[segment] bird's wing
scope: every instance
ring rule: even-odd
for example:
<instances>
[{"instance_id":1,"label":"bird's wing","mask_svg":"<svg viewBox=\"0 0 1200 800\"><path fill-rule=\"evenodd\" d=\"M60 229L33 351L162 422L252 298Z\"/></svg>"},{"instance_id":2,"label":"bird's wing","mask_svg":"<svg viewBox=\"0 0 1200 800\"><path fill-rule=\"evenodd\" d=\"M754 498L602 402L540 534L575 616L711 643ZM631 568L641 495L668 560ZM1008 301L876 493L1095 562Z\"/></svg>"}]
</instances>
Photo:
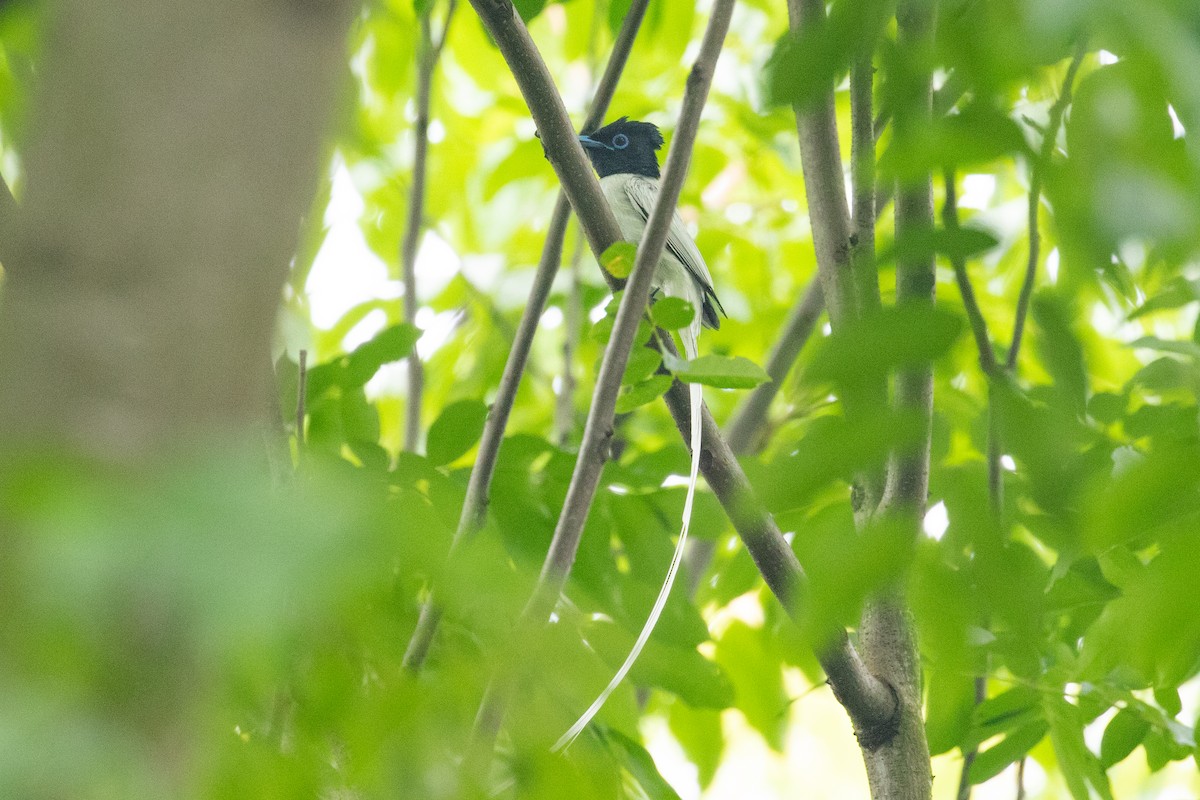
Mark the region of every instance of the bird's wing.
<instances>
[{"instance_id":1,"label":"bird's wing","mask_svg":"<svg viewBox=\"0 0 1200 800\"><path fill-rule=\"evenodd\" d=\"M712 277L703 258L678 214L675 213L673 223L669 229L666 244L666 251L682 264L698 285L704 308L702 310L705 323L710 327L717 328L719 324L717 309L725 313L715 293ZM623 186L633 206L648 220L658 193L658 181L640 176L632 176Z\"/></svg>"}]
</instances>

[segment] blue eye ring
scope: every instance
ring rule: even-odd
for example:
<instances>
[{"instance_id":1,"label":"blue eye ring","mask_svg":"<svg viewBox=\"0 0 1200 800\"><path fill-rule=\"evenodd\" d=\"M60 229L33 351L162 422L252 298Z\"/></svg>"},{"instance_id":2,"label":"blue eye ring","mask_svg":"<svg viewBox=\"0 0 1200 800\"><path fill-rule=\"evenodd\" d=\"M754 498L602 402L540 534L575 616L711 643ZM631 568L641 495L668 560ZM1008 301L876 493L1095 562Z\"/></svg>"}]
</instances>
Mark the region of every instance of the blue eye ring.
<instances>
[{"instance_id":1,"label":"blue eye ring","mask_svg":"<svg viewBox=\"0 0 1200 800\"><path fill-rule=\"evenodd\" d=\"M630 143L628 136L622 133L617 133L612 140L612 145L617 149L626 149Z\"/></svg>"}]
</instances>

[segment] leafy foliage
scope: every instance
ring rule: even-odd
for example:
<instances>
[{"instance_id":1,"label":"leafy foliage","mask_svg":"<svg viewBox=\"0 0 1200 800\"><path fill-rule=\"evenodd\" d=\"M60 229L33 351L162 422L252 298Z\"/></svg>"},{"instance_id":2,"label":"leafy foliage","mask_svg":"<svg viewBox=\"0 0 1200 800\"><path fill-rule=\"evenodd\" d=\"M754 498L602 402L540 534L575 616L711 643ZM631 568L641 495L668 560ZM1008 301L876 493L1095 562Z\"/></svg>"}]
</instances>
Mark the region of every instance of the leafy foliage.
<instances>
[{"instance_id":1,"label":"leafy foliage","mask_svg":"<svg viewBox=\"0 0 1200 800\"><path fill-rule=\"evenodd\" d=\"M503 797L678 797L721 785L746 741L794 754L810 691L825 692L808 636L832 622L854 628L864 601L883 586L903 586L919 630L929 740L939 781L956 780L960 755L977 751L967 779L982 784L1026 758L1048 776L1041 797L1131 797L1155 781L1197 782L1179 763L1197 757L1200 609L1200 283L1200 19L1193 4L1165 0L1040 3L943 0L931 51L908 53L895 41L885 3L834 0L827 25L792 36L781 5L750 0L739 8L681 201L730 318L701 338L702 357L686 362L638 345L623 378L613 448L553 625L519 627L568 490L583 418L616 306L589 255L554 290L497 459L482 531L450 553L474 457L540 254L556 184L507 68L468 7L458 9L438 72L418 325L406 324L387 288L340 308L337 322L316 327L310 275L327 269L336 184L362 200L356 229L381 275L395 279L410 170L413 55L422 13L440 21L446 2L367 1L348 45L347 104L331 138L333 173L305 222L284 305L278 377L283 468L267 481L260 452L219 450L163 465L153 479L136 481L53 456L5 481L3 534L0 795L16 797L470 797L457 768L485 688L496 675L518 676L489 790ZM562 758L547 748L605 684L639 630L668 565L683 503L687 451L658 399L676 379L700 382L716 419L724 422L755 385L786 317L816 272L793 114L779 103L811 104L877 36L880 183L958 169L963 222L897 238L887 213L878 224L882 312L806 347L770 410L760 451L743 455L746 473L811 577L802 626L783 617L712 493L699 492L693 535L715 549L689 595L681 580L645 652L622 687L587 734ZM903 367L931 360L936 368L929 507L945 510L945 528L916 540L883 524L856 531L851 483L921 437L921 420L888 411L851 419L839 400ZM688 73L679 64L701 27L691 2L654 1L612 109L671 128ZM517 2L576 117L629 2ZM39 19L31 4L0 4L0 114L5 176L19 191L28 86L36 72ZM1028 260L1027 195L1035 168L1046 193L1034 211L1042 235L1024 348L1011 375L984 376L949 262L966 258L983 319L999 351L1010 343ZM426 364L424 452L400 452L405 391L393 364L417 352ZM938 257L938 305L894 307L896 260L927 254ZM432 586L445 617L420 675L401 669L405 645ZM897 125L920 67L947 74L933 125ZM1079 38L1088 51L1049 162L1037 155ZM689 324L696 309L667 297L654 304L635 344ZM658 717L696 770L696 788L668 783ZM300 348L308 348L305 437L294 430ZM636 248L622 242L600 259L611 275L627 276ZM1001 443L1001 495L988 496L989 435ZM849 111L845 87L834 93L846 153ZM557 395L573 386L562 430L554 430Z\"/></svg>"}]
</instances>

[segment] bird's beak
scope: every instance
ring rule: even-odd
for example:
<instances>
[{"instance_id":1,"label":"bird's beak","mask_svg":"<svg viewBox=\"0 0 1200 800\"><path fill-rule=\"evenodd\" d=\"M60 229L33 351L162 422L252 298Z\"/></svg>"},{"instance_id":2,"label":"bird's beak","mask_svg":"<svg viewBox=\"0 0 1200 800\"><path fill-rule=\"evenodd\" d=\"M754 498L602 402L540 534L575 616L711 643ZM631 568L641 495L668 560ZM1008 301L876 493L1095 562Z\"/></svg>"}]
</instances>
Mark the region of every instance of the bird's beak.
<instances>
[{"instance_id":1,"label":"bird's beak","mask_svg":"<svg viewBox=\"0 0 1200 800\"><path fill-rule=\"evenodd\" d=\"M578 139L583 147L593 149L610 149L612 148L600 141L592 138L586 135L579 135Z\"/></svg>"}]
</instances>

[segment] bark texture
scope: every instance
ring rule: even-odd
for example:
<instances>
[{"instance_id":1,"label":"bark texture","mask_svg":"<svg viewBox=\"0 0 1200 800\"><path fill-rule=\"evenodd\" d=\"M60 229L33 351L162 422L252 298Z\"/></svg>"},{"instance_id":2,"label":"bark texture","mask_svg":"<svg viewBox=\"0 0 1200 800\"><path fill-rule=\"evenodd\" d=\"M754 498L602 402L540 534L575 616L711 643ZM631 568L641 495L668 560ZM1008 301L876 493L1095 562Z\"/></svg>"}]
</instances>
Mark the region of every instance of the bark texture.
<instances>
[{"instance_id":1,"label":"bark texture","mask_svg":"<svg viewBox=\"0 0 1200 800\"><path fill-rule=\"evenodd\" d=\"M0 448L9 456L20 447L58 447L110 462L133 462L172 442L186 441L210 430L244 427L263 419L267 405L269 349L280 291L322 160L322 133L344 69L344 40L353 9L349 1L219 0L203 4L160 3L155 0L60 0L48 9L44 51L35 98L22 208L2 238L14 241L15 256L7 271L0 330Z\"/></svg>"}]
</instances>

